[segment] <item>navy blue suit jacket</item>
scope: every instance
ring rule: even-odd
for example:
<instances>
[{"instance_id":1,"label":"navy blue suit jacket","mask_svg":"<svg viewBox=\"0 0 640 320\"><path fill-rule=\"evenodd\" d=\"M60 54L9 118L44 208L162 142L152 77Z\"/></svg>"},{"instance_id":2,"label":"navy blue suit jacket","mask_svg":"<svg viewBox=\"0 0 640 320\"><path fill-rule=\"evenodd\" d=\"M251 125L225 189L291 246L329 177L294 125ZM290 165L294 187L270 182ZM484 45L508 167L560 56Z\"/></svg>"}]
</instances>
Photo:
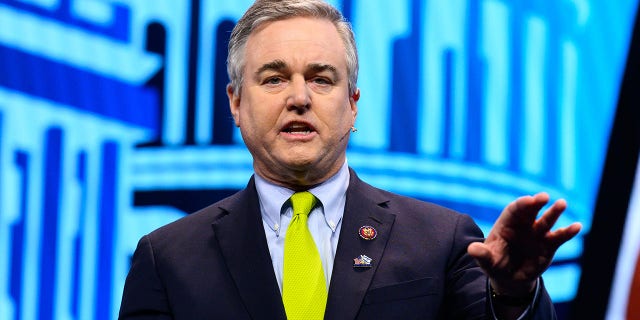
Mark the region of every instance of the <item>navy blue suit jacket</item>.
<instances>
[{"instance_id":1,"label":"navy blue suit jacket","mask_svg":"<svg viewBox=\"0 0 640 320\"><path fill-rule=\"evenodd\" d=\"M375 188L363 182L351 171L342 226L331 279L325 316L328 319L488 319L486 276L466 252L469 242L482 240L482 233L470 217L436 205L397 195ZM286 319L285 313L266 241L255 184L252 178L245 189L204 209L165 226L143 237L138 244L126 282L120 312L121 319ZM550 319L555 317L552 303L543 288L533 313L534 319ZM359 238L358 229L366 225L374 227L378 233L374 241ZM363 254L373 259L371 268L354 268L354 259Z\"/></svg>"}]
</instances>

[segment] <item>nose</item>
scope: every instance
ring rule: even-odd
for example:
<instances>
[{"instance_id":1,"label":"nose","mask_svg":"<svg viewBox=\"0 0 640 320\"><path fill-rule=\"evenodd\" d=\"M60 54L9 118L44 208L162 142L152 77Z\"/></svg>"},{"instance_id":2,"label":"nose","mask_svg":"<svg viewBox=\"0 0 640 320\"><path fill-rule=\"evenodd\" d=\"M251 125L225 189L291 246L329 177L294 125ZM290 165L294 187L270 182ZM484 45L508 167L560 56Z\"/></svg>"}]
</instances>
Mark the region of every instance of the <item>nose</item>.
<instances>
[{"instance_id":1,"label":"nose","mask_svg":"<svg viewBox=\"0 0 640 320\"><path fill-rule=\"evenodd\" d=\"M309 108L311 101L308 87L304 77L300 76L294 76L291 80L289 87L289 94L287 98L287 110L295 110L299 112L303 112Z\"/></svg>"}]
</instances>

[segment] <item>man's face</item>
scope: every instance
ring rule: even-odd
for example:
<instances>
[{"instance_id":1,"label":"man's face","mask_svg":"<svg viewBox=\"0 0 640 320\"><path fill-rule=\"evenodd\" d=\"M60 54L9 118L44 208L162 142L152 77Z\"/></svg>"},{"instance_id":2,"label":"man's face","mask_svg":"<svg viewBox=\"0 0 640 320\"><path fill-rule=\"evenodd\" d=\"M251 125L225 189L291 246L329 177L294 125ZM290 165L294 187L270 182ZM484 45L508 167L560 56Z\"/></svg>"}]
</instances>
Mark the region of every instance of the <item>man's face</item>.
<instances>
[{"instance_id":1,"label":"man's face","mask_svg":"<svg viewBox=\"0 0 640 320\"><path fill-rule=\"evenodd\" d=\"M337 172L344 162L349 132L356 119L359 91L350 97L349 92L345 47L334 25L328 20L297 17L289 19L267 23L256 30L249 36L245 50L244 80L240 93L234 93L228 88L231 112L254 159L254 170L263 177L277 184L296 189L300 189L322 182Z\"/></svg>"}]
</instances>

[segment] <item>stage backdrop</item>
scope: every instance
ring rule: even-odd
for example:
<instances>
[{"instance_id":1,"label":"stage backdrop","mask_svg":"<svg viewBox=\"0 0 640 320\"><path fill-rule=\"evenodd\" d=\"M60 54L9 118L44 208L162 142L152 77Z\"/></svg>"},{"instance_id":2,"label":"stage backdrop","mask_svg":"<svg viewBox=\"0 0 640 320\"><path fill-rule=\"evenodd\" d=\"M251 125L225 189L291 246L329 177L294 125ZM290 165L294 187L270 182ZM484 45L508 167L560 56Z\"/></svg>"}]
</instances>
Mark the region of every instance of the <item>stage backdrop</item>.
<instances>
[{"instance_id":1,"label":"stage backdrop","mask_svg":"<svg viewBox=\"0 0 640 320\"><path fill-rule=\"evenodd\" d=\"M230 117L225 92L226 41L233 25L251 1L205 0L0 0L0 319L115 319L131 255L140 236L243 188L252 173L251 160ZM445 205L470 213L487 233L502 207L520 195L546 191L555 199L566 198L570 207L558 224L580 221L585 232L561 248L552 267L544 275L553 301L566 304L574 298L581 269L579 262L584 236L589 230L637 0L598 1L594 0L525 1L509 0L335 0L335 4L354 25L361 59L359 115L348 153L348 161L366 181L385 189Z\"/></svg>"}]
</instances>

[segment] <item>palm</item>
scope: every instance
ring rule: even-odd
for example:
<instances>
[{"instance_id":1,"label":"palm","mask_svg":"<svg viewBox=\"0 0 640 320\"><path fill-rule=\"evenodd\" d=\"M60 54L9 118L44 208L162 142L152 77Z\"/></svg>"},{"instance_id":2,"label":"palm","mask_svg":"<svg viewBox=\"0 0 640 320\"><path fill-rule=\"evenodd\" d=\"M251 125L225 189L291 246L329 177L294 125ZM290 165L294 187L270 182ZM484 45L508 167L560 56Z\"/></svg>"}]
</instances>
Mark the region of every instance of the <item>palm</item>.
<instances>
[{"instance_id":1,"label":"palm","mask_svg":"<svg viewBox=\"0 0 640 320\"><path fill-rule=\"evenodd\" d=\"M484 243L472 243L468 249L469 254L475 258L481 267L491 279L492 283L503 291L516 293L527 292L531 289L537 279L549 266L558 247L578 233L581 227L578 223L552 231L550 230L566 207L565 200L557 200L540 218L536 220L538 213L549 200L549 196L543 192L534 196L528 196L519 198L510 204L504 209Z\"/></svg>"}]
</instances>

